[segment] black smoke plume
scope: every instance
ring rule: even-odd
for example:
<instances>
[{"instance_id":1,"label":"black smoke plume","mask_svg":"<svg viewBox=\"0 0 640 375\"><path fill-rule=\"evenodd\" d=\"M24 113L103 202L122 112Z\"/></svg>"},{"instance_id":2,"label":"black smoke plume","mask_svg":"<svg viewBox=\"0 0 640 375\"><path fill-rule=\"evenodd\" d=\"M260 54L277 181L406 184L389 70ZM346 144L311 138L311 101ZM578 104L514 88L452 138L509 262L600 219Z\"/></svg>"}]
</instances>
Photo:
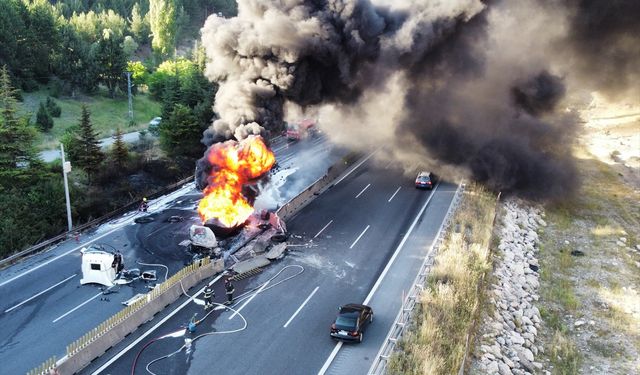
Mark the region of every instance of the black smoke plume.
<instances>
[{"instance_id":1,"label":"black smoke plume","mask_svg":"<svg viewBox=\"0 0 640 375\"><path fill-rule=\"evenodd\" d=\"M592 90L598 90L614 98L624 95L633 95L637 98L640 94L640 0L613 0L609 1L589 0L570 0L563 3L568 12L569 28L567 39L570 50L574 53L573 60L576 71L580 79L590 84Z\"/></svg>"},{"instance_id":2,"label":"black smoke plume","mask_svg":"<svg viewBox=\"0 0 640 375\"><path fill-rule=\"evenodd\" d=\"M552 75L545 70L536 76L528 80L516 84L512 89L513 99L516 105L531 115L536 116L545 113L554 111L558 103L565 95L565 87L560 77Z\"/></svg>"},{"instance_id":3,"label":"black smoke plume","mask_svg":"<svg viewBox=\"0 0 640 375\"><path fill-rule=\"evenodd\" d=\"M416 163L423 164L428 160L465 170L467 175L493 189L536 199L559 198L573 192L576 182L571 150L576 120L570 116L553 113L565 92L562 80L546 70L546 66L523 59L515 65L499 56L510 46L493 46L491 35L496 17L492 17L494 8L509 7L512 2L485 2L477 0L427 1L397 1L384 5L376 5L367 0L330 0L246 1L238 0L238 17L226 19L211 15L201 32L208 59L206 74L220 85L214 108L217 117L203 139L208 146L222 140L279 131L282 127L285 101L303 106L324 106L345 116L337 130L327 132L331 138L341 138L339 133L360 135L346 143L363 146L363 138L392 145L399 150L411 147ZM345 118L374 111L374 99L387 105L390 112L397 112L384 126L367 121L349 121ZM204 159L199 162L199 175L208 169ZM386 134L387 139L378 139L375 133Z\"/></svg>"}]
</instances>

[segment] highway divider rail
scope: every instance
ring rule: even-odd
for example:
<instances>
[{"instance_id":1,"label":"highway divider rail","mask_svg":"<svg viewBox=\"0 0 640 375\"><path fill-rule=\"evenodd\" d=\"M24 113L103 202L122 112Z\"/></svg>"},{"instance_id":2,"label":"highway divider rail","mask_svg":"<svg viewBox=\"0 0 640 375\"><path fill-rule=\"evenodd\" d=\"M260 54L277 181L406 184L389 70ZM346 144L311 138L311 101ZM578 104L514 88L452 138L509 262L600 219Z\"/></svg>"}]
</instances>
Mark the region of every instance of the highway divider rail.
<instances>
[{"instance_id":1,"label":"highway divider rail","mask_svg":"<svg viewBox=\"0 0 640 375\"><path fill-rule=\"evenodd\" d=\"M78 372L86 366L93 360L121 341L140 326L150 320L167 306L177 300L183 293L183 289L188 290L203 280L223 271L223 261L219 259L213 261L208 257L195 262L179 271L163 283L159 284L142 298L123 309L84 335L67 346L65 356L59 360L52 357L39 366L28 372L27 375L70 375Z\"/></svg>"},{"instance_id":2,"label":"highway divider rail","mask_svg":"<svg viewBox=\"0 0 640 375\"><path fill-rule=\"evenodd\" d=\"M465 184L461 182L449 207L442 225L438 232L432 249L425 258L417 275L400 309L386 339L376 357L369 371L369 375L380 375L385 373L387 363L394 351L413 315L413 310L415 306L419 301L427 277L434 263L434 259L442 243L453 216L462 198L463 193L465 189Z\"/></svg>"}]
</instances>

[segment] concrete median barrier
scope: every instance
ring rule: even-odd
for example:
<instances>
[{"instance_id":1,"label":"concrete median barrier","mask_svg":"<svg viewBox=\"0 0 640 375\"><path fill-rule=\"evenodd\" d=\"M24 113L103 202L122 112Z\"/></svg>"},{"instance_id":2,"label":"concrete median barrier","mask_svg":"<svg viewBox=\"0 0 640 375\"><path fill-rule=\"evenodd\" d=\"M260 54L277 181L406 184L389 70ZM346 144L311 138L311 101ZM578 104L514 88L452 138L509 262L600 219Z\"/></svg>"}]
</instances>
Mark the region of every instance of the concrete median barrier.
<instances>
[{"instance_id":1,"label":"concrete median barrier","mask_svg":"<svg viewBox=\"0 0 640 375\"><path fill-rule=\"evenodd\" d=\"M183 289L188 290L204 280L224 270L224 265L221 259L210 261L208 257L199 262L188 266L181 270L164 283L159 285L142 299L124 309L95 328L67 347L67 355L56 362L55 367L47 366L45 370L42 365L31 371L30 375L54 373L58 375L69 375L77 373L95 359L99 357L109 349L117 344L141 325L153 319L153 317L167 306L176 301L183 293Z\"/></svg>"}]
</instances>

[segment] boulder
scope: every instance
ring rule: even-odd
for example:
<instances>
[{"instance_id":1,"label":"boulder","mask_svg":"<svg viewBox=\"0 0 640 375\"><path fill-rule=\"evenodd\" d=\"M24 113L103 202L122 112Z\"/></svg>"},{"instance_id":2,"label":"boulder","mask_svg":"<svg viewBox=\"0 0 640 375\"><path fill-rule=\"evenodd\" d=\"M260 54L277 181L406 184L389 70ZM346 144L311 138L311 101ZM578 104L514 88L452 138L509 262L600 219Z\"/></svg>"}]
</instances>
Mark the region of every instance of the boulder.
<instances>
[{"instance_id":1,"label":"boulder","mask_svg":"<svg viewBox=\"0 0 640 375\"><path fill-rule=\"evenodd\" d=\"M499 374L502 375L512 375L511 369L508 365L501 361L500 361L496 363L498 363L499 370Z\"/></svg>"}]
</instances>

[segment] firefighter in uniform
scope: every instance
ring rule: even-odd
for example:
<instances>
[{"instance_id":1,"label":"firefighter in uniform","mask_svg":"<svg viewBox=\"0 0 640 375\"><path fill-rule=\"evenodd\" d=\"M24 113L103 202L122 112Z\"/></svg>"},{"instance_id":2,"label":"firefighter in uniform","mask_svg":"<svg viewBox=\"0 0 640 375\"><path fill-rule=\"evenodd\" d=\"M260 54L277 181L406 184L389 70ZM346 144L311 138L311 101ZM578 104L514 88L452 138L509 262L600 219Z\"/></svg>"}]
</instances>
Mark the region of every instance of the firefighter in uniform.
<instances>
[{"instance_id":1,"label":"firefighter in uniform","mask_svg":"<svg viewBox=\"0 0 640 375\"><path fill-rule=\"evenodd\" d=\"M207 285L204 291L205 309L206 310L212 307L213 307L213 298L215 298L215 293L213 289L210 285Z\"/></svg>"},{"instance_id":2,"label":"firefighter in uniform","mask_svg":"<svg viewBox=\"0 0 640 375\"><path fill-rule=\"evenodd\" d=\"M227 298L227 302L226 300L225 304L230 305L233 301L233 294L235 291L235 289L230 278L229 278L225 280L225 291Z\"/></svg>"},{"instance_id":3,"label":"firefighter in uniform","mask_svg":"<svg viewBox=\"0 0 640 375\"><path fill-rule=\"evenodd\" d=\"M143 212L147 212L148 206L147 198L145 197L144 197L142 202L139 208L139 211Z\"/></svg>"}]
</instances>

